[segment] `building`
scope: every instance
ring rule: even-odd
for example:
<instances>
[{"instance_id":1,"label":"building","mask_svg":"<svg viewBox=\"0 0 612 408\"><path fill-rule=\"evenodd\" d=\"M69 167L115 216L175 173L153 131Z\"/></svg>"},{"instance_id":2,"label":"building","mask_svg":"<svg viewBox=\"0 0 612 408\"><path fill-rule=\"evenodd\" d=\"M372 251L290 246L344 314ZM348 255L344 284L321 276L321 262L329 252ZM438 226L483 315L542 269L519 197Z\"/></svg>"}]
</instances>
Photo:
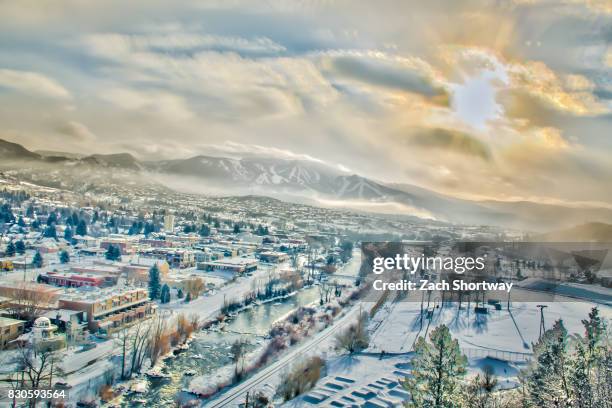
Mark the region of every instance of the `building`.
<instances>
[{"instance_id":1,"label":"building","mask_svg":"<svg viewBox=\"0 0 612 408\"><path fill-rule=\"evenodd\" d=\"M120 268L118 267L106 264L93 264L95 265L81 266L72 266L70 269L71 272L79 274L84 274L102 276L114 276L118 277L122 272Z\"/></svg>"},{"instance_id":2,"label":"building","mask_svg":"<svg viewBox=\"0 0 612 408\"><path fill-rule=\"evenodd\" d=\"M108 335L128 325L150 317L155 314L157 305L149 301L147 290L142 288L126 289L114 289L109 288L86 291L77 291L62 296L59 300L59 309L77 310L85 312L87 317L89 332Z\"/></svg>"},{"instance_id":3,"label":"building","mask_svg":"<svg viewBox=\"0 0 612 408\"><path fill-rule=\"evenodd\" d=\"M120 249L122 256L133 252L132 246L132 242L126 239L116 238L105 238L100 241L100 248L107 250L112 245Z\"/></svg>"},{"instance_id":4,"label":"building","mask_svg":"<svg viewBox=\"0 0 612 408\"><path fill-rule=\"evenodd\" d=\"M171 232L174 230L175 222L175 216L172 214L166 214L164 217L164 230L167 232Z\"/></svg>"},{"instance_id":5,"label":"building","mask_svg":"<svg viewBox=\"0 0 612 408\"><path fill-rule=\"evenodd\" d=\"M39 274L39 282L57 286L70 287L92 286L97 287L114 286L117 282L117 275L90 275L74 274L54 272Z\"/></svg>"},{"instance_id":6,"label":"building","mask_svg":"<svg viewBox=\"0 0 612 408\"><path fill-rule=\"evenodd\" d=\"M14 340L22 334L23 334L26 321L4 317L0 317L0 349L6 348L9 343Z\"/></svg>"},{"instance_id":7,"label":"building","mask_svg":"<svg viewBox=\"0 0 612 408\"><path fill-rule=\"evenodd\" d=\"M256 259L240 258L231 258L227 259L208 261L198 263L198 269L210 272L230 272L236 275L241 275L255 271L257 268L258 263Z\"/></svg>"},{"instance_id":8,"label":"building","mask_svg":"<svg viewBox=\"0 0 612 408\"><path fill-rule=\"evenodd\" d=\"M50 310L57 307L57 301L62 293L62 289L47 284L28 282L4 282L0 284L0 296L10 299L6 303L6 308L17 310L32 309L31 305L35 300L37 305L37 309L44 310Z\"/></svg>"},{"instance_id":9,"label":"building","mask_svg":"<svg viewBox=\"0 0 612 408\"><path fill-rule=\"evenodd\" d=\"M166 250L166 260L169 265L173 268L183 269L195 266L195 257L194 252L190 250L177 249L175 250Z\"/></svg>"},{"instance_id":10,"label":"building","mask_svg":"<svg viewBox=\"0 0 612 408\"><path fill-rule=\"evenodd\" d=\"M263 252L259 254L259 258L261 262L270 263L280 263L285 261L288 260L288 256L286 253L278 252Z\"/></svg>"},{"instance_id":11,"label":"building","mask_svg":"<svg viewBox=\"0 0 612 408\"><path fill-rule=\"evenodd\" d=\"M57 333L58 326L52 324L49 318L45 317L39 317L34 321L30 338L31 343L35 346L36 349L55 350L65 347L65 335Z\"/></svg>"},{"instance_id":12,"label":"building","mask_svg":"<svg viewBox=\"0 0 612 408\"><path fill-rule=\"evenodd\" d=\"M77 311L64 309L50 310L42 316L49 318L52 324L56 325L59 329L61 331L65 333L67 340L72 341L84 341L86 337L87 322L85 314L83 311Z\"/></svg>"},{"instance_id":13,"label":"building","mask_svg":"<svg viewBox=\"0 0 612 408\"><path fill-rule=\"evenodd\" d=\"M121 268L126 277L129 281L138 284L136 285L148 283L149 279L149 271L153 265L157 265L158 269L160 273L160 277L163 279L167 276L170 270L168 263L164 261L153 260L150 265L138 264L123 265Z\"/></svg>"}]
</instances>

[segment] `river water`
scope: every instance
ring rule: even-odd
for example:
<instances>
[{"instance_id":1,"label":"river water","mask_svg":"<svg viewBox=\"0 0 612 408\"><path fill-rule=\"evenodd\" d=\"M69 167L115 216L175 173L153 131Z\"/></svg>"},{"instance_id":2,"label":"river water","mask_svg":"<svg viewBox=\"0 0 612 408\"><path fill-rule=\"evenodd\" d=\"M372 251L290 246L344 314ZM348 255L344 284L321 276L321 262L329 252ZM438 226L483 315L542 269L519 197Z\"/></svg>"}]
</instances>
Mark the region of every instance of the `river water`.
<instances>
[{"instance_id":1,"label":"river water","mask_svg":"<svg viewBox=\"0 0 612 408\"><path fill-rule=\"evenodd\" d=\"M171 377L163 379L150 379L143 376L143 380L148 384L147 392L139 394L125 395L121 402L121 407L130 407L140 404L144 406L175 406L176 398L180 397L182 401L195 397L186 395L182 390L186 388L194 377L184 375L189 370L194 370L196 376L209 374L224 366L233 364L230 352L231 344L239 338L247 342L247 352L255 349L274 324L285 317L300 306L308 305L319 300L319 288L314 286L300 291L295 295L280 302L255 305L251 308L238 313L236 317L225 325L224 331L219 332L201 331L194 333L189 349L172 358L165 360L163 371Z\"/></svg>"},{"instance_id":2,"label":"river water","mask_svg":"<svg viewBox=\"0 0 612 408\"><path fill-rule=\"evenodd\" d=\"M175 406L178 398L183 402L196 397L182 391L187 388L194 377L210 374L223 367L234 364L229 351L232 345L238 338L247 342L247 352L255 349L276 322L284 318L299 307L318 302L320 294L318 286L313 286L302 290L295 295L280 302L256 305L239 313L229 322L225 326L222 332L201 331L194 333L189 349L170 359L165 360L163 372L168 374L170 378L160 379L150 379L145 376L141 379L147 383L147 392L139 394L125 395L120 403L121 407L146 406ZM359 252L355 251L351 260L338 272L346 276L357 276L360 260ZM354 280L339 278L341 282L352 284ZM196 376L186 376L185 371L193 370Z\"/></svg>"}]
</instances>

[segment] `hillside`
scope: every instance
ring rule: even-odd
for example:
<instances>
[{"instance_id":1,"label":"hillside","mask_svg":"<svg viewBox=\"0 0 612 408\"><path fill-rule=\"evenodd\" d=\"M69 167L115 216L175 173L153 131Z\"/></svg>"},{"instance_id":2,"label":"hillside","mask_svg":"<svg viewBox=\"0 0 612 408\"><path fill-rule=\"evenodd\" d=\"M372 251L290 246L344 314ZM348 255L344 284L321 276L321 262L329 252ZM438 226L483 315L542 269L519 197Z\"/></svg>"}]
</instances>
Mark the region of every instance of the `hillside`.
<instances>
[{"instance_id":1,"label":"hillside","mask_svg":"<svg viewBox=\"0 0 612 408\"><path fill-rule=\"evenodd\" d=\"M593 222L579 225L569 228L555 231L535 236L530 240L538 240L554 242L612 242L612 224Z\"/></svg>"}]
</instances>

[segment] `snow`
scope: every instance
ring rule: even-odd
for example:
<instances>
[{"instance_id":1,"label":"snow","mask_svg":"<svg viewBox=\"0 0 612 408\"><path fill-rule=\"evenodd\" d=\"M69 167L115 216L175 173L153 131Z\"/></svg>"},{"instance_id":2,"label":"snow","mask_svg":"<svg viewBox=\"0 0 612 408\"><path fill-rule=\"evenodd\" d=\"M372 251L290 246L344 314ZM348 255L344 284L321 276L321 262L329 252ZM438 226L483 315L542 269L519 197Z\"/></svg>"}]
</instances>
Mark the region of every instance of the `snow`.
<instances>
[{"instance_id":1,"label":"snow","mask_svg":"<svg viewBox=\"0 0 612 408\"><path fill-rule=\"evenodd\" d=\"M530 353L531 344L538 340L540 328L540 312L535 303L528 302L512 303L510 314L505 308L499 311L489 308L488 315L474 315L473 304L468 316L467 303L458 314L456 305L435 309L431 323L428 329L428 320L424 319L422 327L419 320L420 302L399 302L385 305L371 323L371 328L375 328L368 351L377 352L409 352L417 337L430 332L437 325L446 324L454 337L458 338L462 348L488 350L493 357L495 352ZM552 302L544 303L547 307L544 312L545 328L550 328L556 319L562 319L569 333L577 333L582 334L584 330L581 322L595 305L589 302ZM612 318L612 307L599 305L601 315L608 318ZM512 359L520 359L518 355Z\"/></svg>"}]
</instances>

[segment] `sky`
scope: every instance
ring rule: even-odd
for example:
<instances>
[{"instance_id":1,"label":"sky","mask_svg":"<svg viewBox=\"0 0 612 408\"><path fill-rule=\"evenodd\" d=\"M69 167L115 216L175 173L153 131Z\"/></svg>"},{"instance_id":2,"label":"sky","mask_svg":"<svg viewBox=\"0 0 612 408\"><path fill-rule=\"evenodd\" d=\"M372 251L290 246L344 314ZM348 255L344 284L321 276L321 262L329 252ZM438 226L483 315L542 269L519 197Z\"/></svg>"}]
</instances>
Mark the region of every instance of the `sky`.
<instances>
[{"instance_id":1,"label":"sky","mask_svg":"<svg viewBox=\"0 0 612 408\"><path fill-rule=\"evenodd\" d=\"M382 181L414 184L458 197L475 199L526 200L574 205L612 205L612 3L608 0L466 0L392 1L278 0L168 1L0 0L0 137L30 148L90 154L128 152L144 160L184 158L202 154L238 156L252 154L316 161Z\"/></svg>"}]
</instances>

